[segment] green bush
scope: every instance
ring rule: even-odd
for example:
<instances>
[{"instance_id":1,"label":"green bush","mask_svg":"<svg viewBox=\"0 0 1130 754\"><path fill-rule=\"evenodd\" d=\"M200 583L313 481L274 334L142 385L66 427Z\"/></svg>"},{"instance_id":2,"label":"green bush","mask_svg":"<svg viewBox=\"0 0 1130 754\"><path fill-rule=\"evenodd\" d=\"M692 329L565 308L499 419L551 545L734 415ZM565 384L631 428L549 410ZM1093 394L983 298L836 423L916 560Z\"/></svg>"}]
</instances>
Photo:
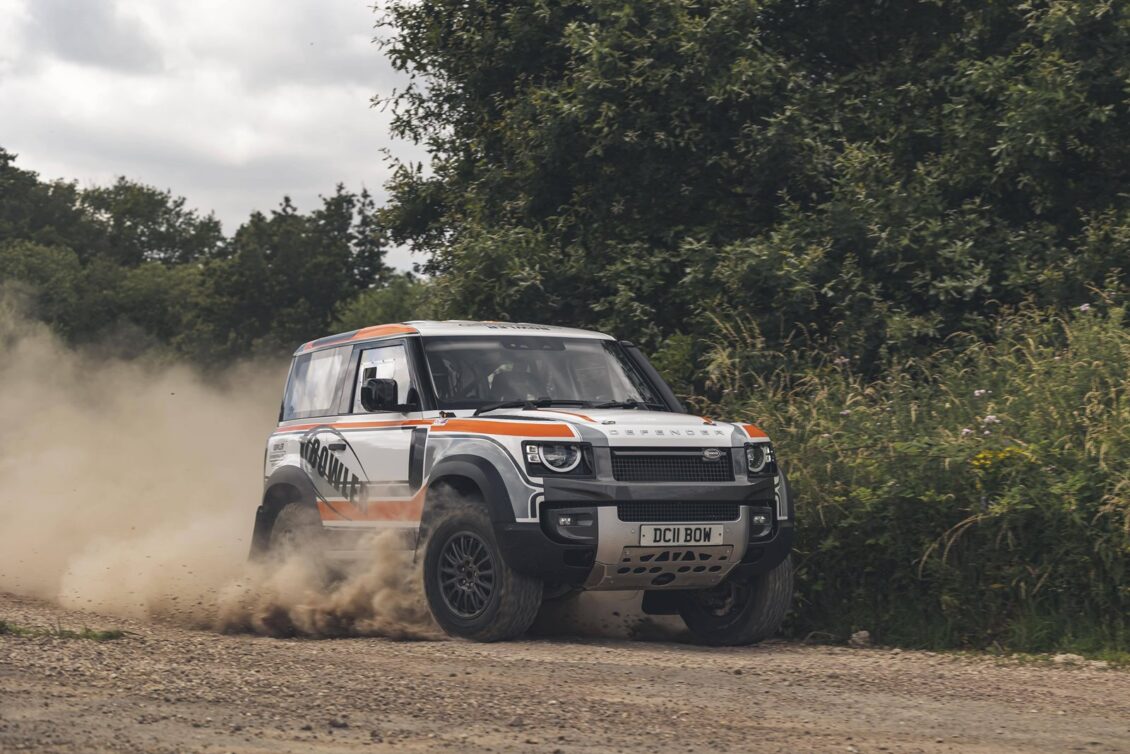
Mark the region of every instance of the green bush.
<instances>
[{"instance_id":1,"label":"green bush","mask_svg":"<svg viewBox=\"0 0 1130 754\"><path fill-rule=\"evenodd\" d=\"M715 342L708 370L723 399L709 410L749 418L771 430L798 499L799 596L792 627L799 636L815 632L841 638L861 628L885 643L930 647L997 646L1023 651L1130 649L1130 401L1125 390L1130 372L1130 335L1123 310L1085 307L1069 319L1036 310L1022 310L999 319L994 343L959 336L933 355L887 367L877 380L860 377L861 366L844 357L775 355L779 367L767 377L756 335L730 327Z\"/></svg>"},{"instance_id":2,"label":"green bush","mask_svg":"<svg viewBox=\"0 0 1130 754\"><path fill-rule=\"evenodd\" d=\"M346 302L332 329L346 331L373 325L428 318L431 313L429 302L429 288L427 284L409 274L391 275L385 285L365 290Z\"/></svg>"}]
</instances>

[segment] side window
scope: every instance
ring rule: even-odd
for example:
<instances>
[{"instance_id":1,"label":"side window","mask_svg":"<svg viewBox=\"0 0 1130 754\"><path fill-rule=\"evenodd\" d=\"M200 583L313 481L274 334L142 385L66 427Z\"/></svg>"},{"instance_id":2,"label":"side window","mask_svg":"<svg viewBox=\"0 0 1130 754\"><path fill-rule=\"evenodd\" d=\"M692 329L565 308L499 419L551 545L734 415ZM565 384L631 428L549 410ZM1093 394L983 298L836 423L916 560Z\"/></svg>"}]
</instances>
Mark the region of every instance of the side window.
<instances>
[{"instance_id":1,"label":"side window","mask_svg":"<svg viewBox=\"0 0 1130 754\"><path fill-rule=\"evenodd\" d=\"M362 350L356 383L354 387L353 413L366 413L360 401L360 390L367 379L394 379L397 383L397 401L402 404L413 402L419 403L419 398L412 383L406 350L402 344L396 344Z\"/></svg>"},{"instance_id":2,"label":"side window","mask_svg":"<svg viewBox=\"0 0 1130 754\"><path fill-rule=\"evenodd\" d=\"M338 347L301 355L295 359L290 376L284 401L283 420L325 416L335 413L334 404L343 369L352 350L348 347Z\"/></svg>"}]
</instances>

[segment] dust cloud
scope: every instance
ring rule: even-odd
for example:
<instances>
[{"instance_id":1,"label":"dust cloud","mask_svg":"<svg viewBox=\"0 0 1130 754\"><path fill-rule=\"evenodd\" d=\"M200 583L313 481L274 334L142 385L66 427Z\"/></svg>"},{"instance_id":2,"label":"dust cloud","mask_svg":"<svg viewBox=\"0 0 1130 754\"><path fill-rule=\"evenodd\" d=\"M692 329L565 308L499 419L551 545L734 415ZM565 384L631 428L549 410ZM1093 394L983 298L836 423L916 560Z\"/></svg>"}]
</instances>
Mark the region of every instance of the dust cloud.
<instances>
[{"instance_id":1,"label":"dust cloud","mask_svg":"<svg viewBox=\"0 0 1130 754\"><path fill-rule=\"evenodd\" d=\"M421 564L410 552L396 548L397 532L383 532L362 542L360 547L373 555L342 572L339 566L331 569L308 558L290 557L280 561L248 564L242 578L228 583L218 596L215 628L228 631L247 631L278 636L302 635L327 637L373 635L397 639L439 639L442 634L430 617L421 589Z\"/></svg>"},{"instance_id":2,"label":"dust cloud","mask_svg":"<svg viewBox=\"0 0 1130 754\"><path fill-rule=\"evenodd\" d=\"M360 545L372 555L344 573L298 556L283 561L249 562L248 557L254 512L260 498L263 449L276 420L286 364L241 364L218 377L204 378L187 364L155 359L122 360L98 349L69 349L43 325L23 317L18 300L0 290L0 571L0 591L34 596L92 612L222 631L243 631L280 636L378 636L425 639L441 637L424 604L418 562L377 535ZM546 603L533 633L544 636L574 635L668 640L679 634L677 620L642 615L639 592L576 595Z\"/></svg>"},{"instance_id":3,"label":"dust cloud","mask_svg":"<svg viewBox=\"0 0 1130 754\"><path fill-rule=\"evenodd\" d=\"M286 365L239 365L220 378L204 378L188 366L168 360L120 360L94 349L71 350L45 327L23 316L17 298L0 294L0 588L6 591L57 601L65 606L125 617L170 621L189 626L279 634L427 636L434 633L404 557L378 540L371 542L372 558L344 576L328 581L324 570L305 562L253 564L247 558L255 508L260 497L263 448L275 421Z\"/></svg>"}]
</instances>

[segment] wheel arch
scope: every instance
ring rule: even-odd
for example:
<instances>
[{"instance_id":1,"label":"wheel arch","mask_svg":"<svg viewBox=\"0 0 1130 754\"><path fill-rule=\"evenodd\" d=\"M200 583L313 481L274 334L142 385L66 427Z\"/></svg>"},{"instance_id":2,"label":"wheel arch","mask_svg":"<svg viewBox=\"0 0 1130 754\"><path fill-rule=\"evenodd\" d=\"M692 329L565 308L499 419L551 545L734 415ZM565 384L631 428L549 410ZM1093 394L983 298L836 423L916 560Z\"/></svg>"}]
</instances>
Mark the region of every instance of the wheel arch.
<instances>
[{"instance_id":1,"label":"wheel arch","mask_svg":"<svg viewBox=\"0 0 1130 754\"><path fill-rule=\"evenodd\" d=\"M287 504L297 502L308 506L317 511L317 496L313 484L305 472L295 466L282 466L274 471L267 479L261 504L257 510L251 545L251 557L257 557L266 552L271 529L278 514Z\"/></svg>"},{"instance_id":2,"label":"wheel arch","mask_svg":"<svg viewBox=\"0 0 1130 754\"><path fill-rule=\"evenodd\" d=\"M428 488L421 524L426 529L430 518L445 500L444 490L452 490L463 499L484 505L493 523L511 523L515 521L514 509L504 481L498 469L488 461L478 456L467 454L444 457L430 472L428 482Z\"/></svg>"}]
</instances>

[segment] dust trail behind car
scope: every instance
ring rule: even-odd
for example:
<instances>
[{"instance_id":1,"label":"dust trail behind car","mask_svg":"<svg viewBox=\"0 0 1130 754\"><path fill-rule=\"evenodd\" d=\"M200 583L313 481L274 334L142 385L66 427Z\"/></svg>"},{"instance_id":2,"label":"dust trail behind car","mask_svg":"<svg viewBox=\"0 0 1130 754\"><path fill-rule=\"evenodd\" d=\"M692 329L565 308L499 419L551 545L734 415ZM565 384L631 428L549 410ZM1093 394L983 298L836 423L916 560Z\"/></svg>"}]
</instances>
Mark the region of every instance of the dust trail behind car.
<instances>
[{"instance_id":1,"label":"dust trail behind car","mask_svg":"<svg viewBox=\"0 0 1130 754\"><path fill-rule=\"evenodd\" d=\"M0 590L55 600L65 606L136 618L155 618L195 626L273 633L427 635L431 629L412 605L414 598L396 554L374 541L373 558L354 574L322 590L317 571L301 561L270 569L247 563L249 525L261 493L261 443L274 424L286 365L245 363L209 380L178 361L149 359L127 361L106 356L106 348L68 349L44 326L23 316L16 297L0 296L0 493Z\"/></svg>"}]
</instances>

